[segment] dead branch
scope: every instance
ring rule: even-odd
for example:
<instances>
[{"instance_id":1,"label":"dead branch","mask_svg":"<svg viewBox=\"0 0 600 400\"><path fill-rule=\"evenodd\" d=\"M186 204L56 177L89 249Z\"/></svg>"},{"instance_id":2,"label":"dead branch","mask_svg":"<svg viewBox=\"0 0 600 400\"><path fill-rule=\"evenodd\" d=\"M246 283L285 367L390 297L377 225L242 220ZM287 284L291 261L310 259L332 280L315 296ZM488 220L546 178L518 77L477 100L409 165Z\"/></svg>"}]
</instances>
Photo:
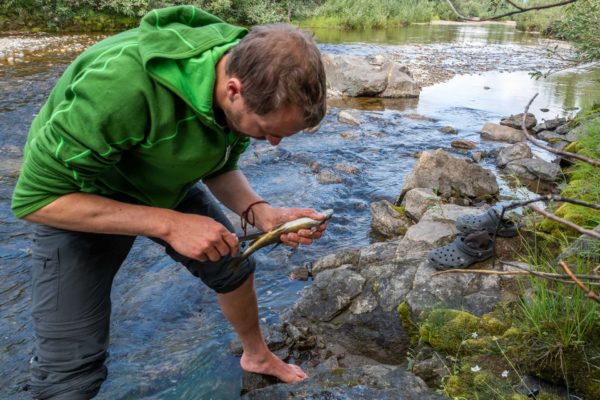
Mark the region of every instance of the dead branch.
<instances>
[{"instance_id":1,"label":"dead branch","mask_svg":"<svg viewBox=\"0 0 600 400\"><path fill-rule=\"evenodd\" d=\"M533 276L565 284L575 284L575 282L571 280L569 275L565 274L557 274L534 271L515 265L504 263L507 265L511 265L524 270L520 271L498 271L492 270L470 269L453 269L434 273L431 277L451 273L470 273L486 275L515 276ZM600 276L586 275L577 275L578 278L583 279L600 280ZM600 286L600 282L587 282L588 285L593 286Z\"/></svg>"},{"instance_id":2,"label":"dead branch","mask_svg":"<svg viewBox=\"0 0 600 400\"><path fill-rule=\"evenodd\" d=\"M530 106L538 95L537 92L529 102L525 108L522 121L522 130L528 140L537 146L552 153L562 156L582 161L594 166L600 168L600 161L583 156L573 153L558 150L546 145L539 140L535 138L527 131L526 124L526 117Z\"/></svg>"},{"instance_id":3,"label":"dead branch","mask_svg":"<svg viewBox=\"0 0 600 400\"><path fill-rule=\"evenodd\" d=\"M563 269L570 277L580 288L586 292L587 297L588 297L600 304L600 297L593 292L584 285L573 273L565 263L561 260L560 259L559 263Z\"/></svg>"},{"instance_id":4,"label":"dead branch","mask_svg":"<svg viewBox=\"0 0 600 400\"><path fill-rule=\"evenodd\" d=\"M521 265L506 261L502 261L503 264L516 268L528 273L537 274L541 276L549 276L567 279L570 279L570 276L566 274L560 274L550 273L538 271L534 271ZM575 275L577 278L587 280L600 280L600 275L593 274L589 275L577 274L579 275Z\"/></svg>"},{"instance_id":5,"label":"dead branch","mask_svg":"<svg viewBox=\"0 0 600 400\"><path fill-rule=\"evenodd\" d=\"M530 205L529 208L547 218L557 222L574 230L584 235L587 235L596 239L600 239L600 232L583 228L573 223L562 218L558 217L553 214L539 208L533 205Z\"/></svg>"},{"instance_id":6,"label":"dead branch","mask_svg":"<svg viewBox=\"0 0 600 400\"><path fill-rule=\"evenodd\" d=\"M534 10L540 10L544 9L557 7L565 5L576 2L578 0L567 0L555 3L545 5L529 7L524 7L516 5L515 3L509 0L505 0L509 4L518 9L517 10L494 16L483 18L478 18L466 17L460 14L454 5L451 0L446 0L453 12L462 20L474 22L487 21L500 19L509 16L526 12Z\"/></svg>"}]
</instances>

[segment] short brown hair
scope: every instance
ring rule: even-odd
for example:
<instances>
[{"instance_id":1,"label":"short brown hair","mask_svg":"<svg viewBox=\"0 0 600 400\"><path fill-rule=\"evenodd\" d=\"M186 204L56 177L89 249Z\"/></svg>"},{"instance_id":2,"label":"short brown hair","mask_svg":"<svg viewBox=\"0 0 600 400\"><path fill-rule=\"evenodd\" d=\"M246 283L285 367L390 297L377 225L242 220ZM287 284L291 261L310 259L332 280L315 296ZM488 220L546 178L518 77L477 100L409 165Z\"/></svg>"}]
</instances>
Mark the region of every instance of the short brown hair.
<instances>
[{"instance_id":1,"label":"short brown hair","mask_svg":"<svg viewBox=\"0 0 600 400\"><path fill-rule=\"evenodd\" d=\"M325 73L320 54L315 41L310 35L286 24L274 24L255 27L230 52L225 68L228 75L237 77L242 82L242 95L250 110L260 115L275 111L289 105L300 107L307 127L316 126L324 117L326 110L326 82Z\"/></svg>"}]
</instances>

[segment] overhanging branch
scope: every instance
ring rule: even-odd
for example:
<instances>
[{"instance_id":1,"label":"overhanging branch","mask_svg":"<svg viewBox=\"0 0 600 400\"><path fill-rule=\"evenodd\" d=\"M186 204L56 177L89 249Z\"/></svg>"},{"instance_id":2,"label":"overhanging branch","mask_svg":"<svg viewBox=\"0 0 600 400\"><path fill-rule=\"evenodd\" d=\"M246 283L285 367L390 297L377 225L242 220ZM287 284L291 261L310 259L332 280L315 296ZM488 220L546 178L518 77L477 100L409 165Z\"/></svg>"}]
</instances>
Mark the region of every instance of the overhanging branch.
<instances>
[{"instance_id":1,"label":"overhanging branch","mask_svg":"<svg viewBox=\"0 0 600 400\"><path fill-rule=\"evenodd\" d=\"M528 7L524 7L520 6L509 0L504 0L509 4L517 9L517 10L494 16L484 18L480 18L466 17L460 14L452 2L452 0L446 0L453 12L462 20L474 22L495 20L499 19L513 15L522 13L534 10L539 10L557 7L567 5L575 2L578 0L565 0L560 2L554 3L538 6Z\"/></svg>"}]
</instances>

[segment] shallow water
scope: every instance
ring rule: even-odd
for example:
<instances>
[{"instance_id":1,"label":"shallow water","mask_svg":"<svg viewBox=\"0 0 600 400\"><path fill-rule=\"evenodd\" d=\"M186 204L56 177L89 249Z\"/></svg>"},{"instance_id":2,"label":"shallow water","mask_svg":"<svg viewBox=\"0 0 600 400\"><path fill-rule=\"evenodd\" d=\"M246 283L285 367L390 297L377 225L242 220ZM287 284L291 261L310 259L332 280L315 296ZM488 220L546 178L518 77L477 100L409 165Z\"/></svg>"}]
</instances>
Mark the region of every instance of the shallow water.
<instances>
[{"instance_id":1,"label":"shallow water","mask_svg":"<svg viewBox=\"0 0 600 400\"><path fill-rule=\"evenodd\" d=\"M478 143L478 150L495 148L500 144L480 141L478 131L486 121L497 122L501 116L521 112L535 92L541 93L531 109L539 119L571 114L600 94L600 67L588 66L557 73L544 80L531 80L527 72L540 67L550 68L562 64L540 56L544 51L537 37L521 34L505 27L420 26L372 36L349 33L326 36L316 33L324 51L367 55L380 53L418 62L435 51L443 65L457 65L456 76L446 82L425 87L419 99L399 100L365 99L331 102L331 111L316 134L297 134L277 147L255 142L241 161L242 168L259 193L276 205L336 209L327 236L314 245L294 251L281 246L271 251L262 250L258 253L257 288L259 295L261 322L267 324L277 322L279 313L294 302L305 283L288 281L287 275L293 268L336 250L370 244L370 202L382 199L394 199L400 192L404 178L414 165L414 152L444 147L455 154L469 154L449 149L451 139L469 139ZM213 294L167 257L159 246L145 239L139 239L115 280L108 380L99 395L98 399L231 399L239 395L241 374L238 359L228 354L227 347L233 336L219 311ZM13 65L0 65L0 283L0 398L28 398L19 389L25 381L33 342L29 313L29 281L30 227L11 216L9 204L27 127L73 53L50 54ZM341 184L322 185L308 166L317 161L323 169L331 169L344 180ZM360 128L338 124L337 113L351 107L363 122ZM336 163L358 167L356 175L336 170ZM459 135L445 135L437 130L447 124L459 130ZM483 70L464 59L468 53L481 60ZM431 118L427 121L407 118L411 112ZM501 179L502 193L507 196L513 190ZM486 159L482 165L496 170Z\"/></svg>"}]
</instances>

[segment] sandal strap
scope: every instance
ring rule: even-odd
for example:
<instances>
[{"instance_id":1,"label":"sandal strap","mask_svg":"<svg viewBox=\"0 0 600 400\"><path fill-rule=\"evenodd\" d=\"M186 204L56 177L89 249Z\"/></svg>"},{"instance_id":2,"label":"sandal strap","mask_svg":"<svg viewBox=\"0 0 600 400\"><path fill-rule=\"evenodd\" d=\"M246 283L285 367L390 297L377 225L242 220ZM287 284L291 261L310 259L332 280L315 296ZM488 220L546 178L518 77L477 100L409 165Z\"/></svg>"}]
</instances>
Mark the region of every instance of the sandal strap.
<instances>
[{"instance_id":1,"label":"sandal strap","mask_svg":"<svg viewBox=\"0 0 600 400\"><path fill-rule=\"evenodd\" d=\"M488 257L492 254L493 250L493 244L491 240L489 240L488 245L489 245L487 249L476 249L469 246L463 241L466 236L460 235L462 236L457 237L455 241L456 247L461 251L470 256L479 258L484 257Z\"/></svg>"}]
</instances>

